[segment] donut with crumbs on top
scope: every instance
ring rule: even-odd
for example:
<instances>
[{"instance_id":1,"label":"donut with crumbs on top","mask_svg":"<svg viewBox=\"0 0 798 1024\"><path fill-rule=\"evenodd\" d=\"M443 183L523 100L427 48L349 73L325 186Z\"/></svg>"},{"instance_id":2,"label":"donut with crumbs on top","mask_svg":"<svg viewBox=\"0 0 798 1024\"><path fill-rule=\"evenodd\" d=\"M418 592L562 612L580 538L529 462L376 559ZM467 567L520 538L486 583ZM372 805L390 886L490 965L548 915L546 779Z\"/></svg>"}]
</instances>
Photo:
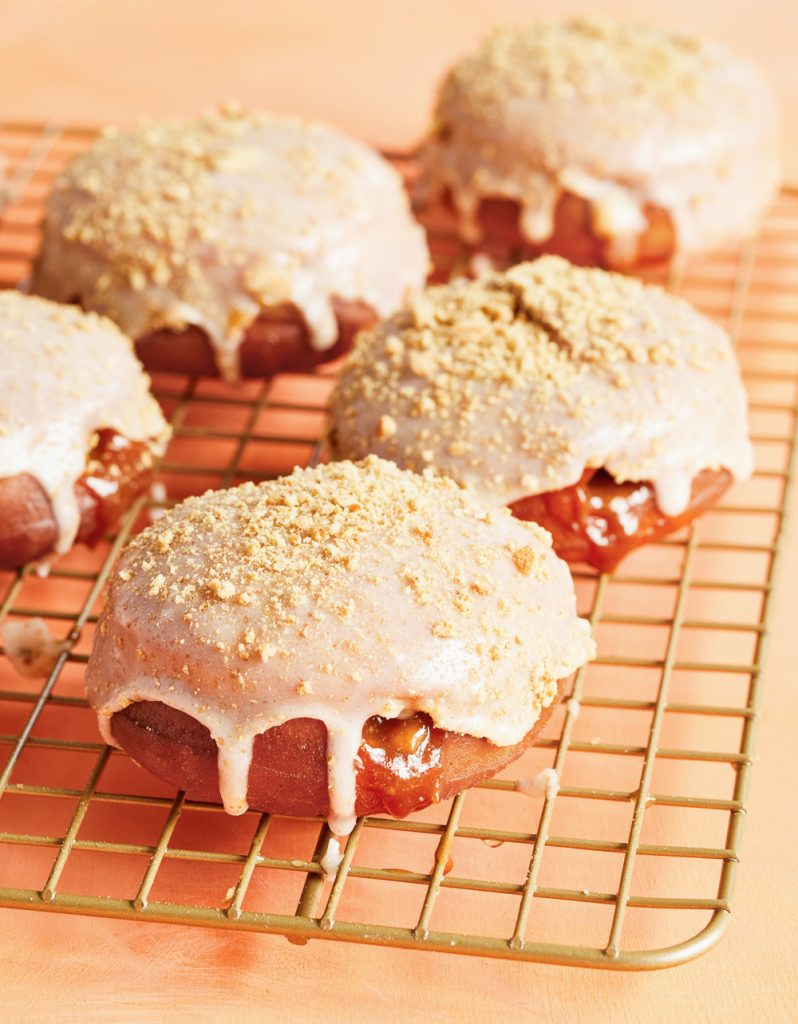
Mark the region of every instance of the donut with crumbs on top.
<instances>
[{"instance_id":1,"label":"donut with crumbs on top","mask_svg":"<svg viewBox=\"0 0 798 1024\"><path fill-rule=\"evenodd\" d=\"M131 341L108 319L11 290L0 292L0 569L13 569L67 552L76 541L92 543L113 527L132 501L150 485L155 459L161 455L171 432L150 392L149 379L134 355Z\"/></svg>"},{"instance_id":2,"label":"donut with crumbs on top","mask_svg":"<svg viewBox=\"0 0 798 1024\"><path fill-rule=\"evenodd\" d=\"M775 98L759 68L721 46L657 28L598 19L575 19L498 27L450 70L439 91L432 134L424 150L426 189L432 199L445 196L454 207L464 239L478 241L483 231L582 263L618 268L671 258L675 253L705 251L752 234L764 210L775 197L780 177L779 115Z\"/></svg>"},{"instance_id":3,"label":"donut with crumbs on top","mask_svg":"<svg viewBox=\"0 0 798 1024\"><path fill-rule=\"evenodd\" d=\"M753 469L753 451L748 435L746 394L728 334L683 300L621 274L572 266L560 257L546 256L482 278L428 288L411 306L360 336L331 398L330 448L334 458L356 459L373 452L406 468L446 475L491 503L508 505L519 518L536 521L552 533L555 549L563 558L609 571L630 550L677 529L715 502L734 480L747 480Z\"/></svg>"},{"instance_id":4,"label":"donut with crumbs on top","mask_svg":"<svg viewBox=\"0 0 798 1024\"><path fill-rule=\"evenodd\" d=\"M135 339L139 356L149 370L222 376L229 380L306 369L342 354L358 330L392 311L425 282L429 257L422 228L412 218L399 174L371 148L322 124L249 112L230 106L190 121L147 124L126 134L110 131L72 161L58 178L47 208L42 246L34 271L33 289L42 295L106 314Z\"/></svg>"},{"instance_id":5,"label":"donut with crumbs on top","mask_svg":"<svg viewBox=\"0 0 798 1024\"><path fill-rule=\"evenodd\" d=\"M208 493L177 505L131 542L114 572L86 674L87 692L107 741L122 747L140 764L197 799L221 801L232 815L250 808L287 815L326 815L335 834L349 834L356 815L386 812L399 816L444 799L496 773L525 750L557 701L562 681L593 655L589 624L576 615L573 584L567 566L553 553L547 532L514 519L505 509L492 509L447 481L418 476L374 457L357 464L342 462L299 471L279 480Z\"/></svg>"}]
</instances>

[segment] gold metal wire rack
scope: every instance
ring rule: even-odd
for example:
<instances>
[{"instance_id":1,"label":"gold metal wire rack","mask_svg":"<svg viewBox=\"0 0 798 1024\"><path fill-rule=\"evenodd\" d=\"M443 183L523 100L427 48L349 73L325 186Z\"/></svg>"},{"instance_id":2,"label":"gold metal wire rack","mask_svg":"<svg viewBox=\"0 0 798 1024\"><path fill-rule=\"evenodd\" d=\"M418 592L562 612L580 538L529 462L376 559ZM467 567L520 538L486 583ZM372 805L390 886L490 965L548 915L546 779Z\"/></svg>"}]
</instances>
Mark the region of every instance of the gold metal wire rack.
<instances>
[{"instance_id":1,"label":"gold metal wire rack","mask_svg":"<svg viewBox=\"0 0 798 1024\"><path fill-rule=\"evenodd\" d=\"M796 456L798 413L798 191L786 190L767 217L757 240L672 271L668 284L726 326L734 336L749 388L758 472L691 528L631 555L614 575L576 574L580 610L591 619L599 644L598 658L575 676L570 693L534 749L503 775L449 802L400 821L375 816L358 821L334 880L326 880L318 863L330 835L323 822L249 813L236 820L167 788L100 740L80 685L103 585L120 546L164 502L139 500L114 536L91 551L79 548L57 562L47 580L30 571L0 575L0 619L39 616L68 642L44 685L16 676L6 656L0 656L0 906L278 933L299 944L317 938L596 967L628 969L667 967L697 956L718 940L729 920L750 773L770 609ZM155 389L174 428L174 439L159 472L171 502L201 490L272 476L317 457L331 373L285 376L232 389L218 382L171 377L156 378ZM8 123L0 129L0 147L10 157L11 197L0 219L0 285L13 287L26 277L37 245L43 202L60 167L95 138L95 129ZM426 218L438 280L463 271L473 256L443 215ZM546 767L556 768L560 790L532 798L515 785ZM521 255L490 239L479 251L501 265ZM394 162L412 183L416 169L412 157L395 156Z\"/></svg>"}]
</instances>

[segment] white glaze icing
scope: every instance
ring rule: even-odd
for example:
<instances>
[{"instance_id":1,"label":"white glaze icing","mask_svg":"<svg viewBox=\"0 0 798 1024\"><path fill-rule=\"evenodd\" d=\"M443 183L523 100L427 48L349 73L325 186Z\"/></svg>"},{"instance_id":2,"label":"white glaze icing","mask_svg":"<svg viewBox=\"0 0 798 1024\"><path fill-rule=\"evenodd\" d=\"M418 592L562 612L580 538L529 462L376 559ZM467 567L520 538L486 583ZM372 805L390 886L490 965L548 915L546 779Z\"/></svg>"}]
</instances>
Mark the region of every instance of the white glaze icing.
<instances>
[{"instance_id":1,"label":"white glaze icing","mask_svg":"<svg viewBox=\"0 0 798 1024\"><path fill-rule=\"evenodd\" d=\"M516 783L516 790L534 799L541 799L545 798L550 801L556 797L560 788L560 780L556 769L549 767L543 769L531 779L519 778Z\"/></svg>"},{"instance_id":2,"label":"white glaze icing","mask_svg":"<svg viewBox=\"0 0 798 1024\"><path fill-rule=\"evenodd\" d=\"M114 574L85 679L105 739L112 744L111 717L135 700L159 701L187 713L205 725L219 746L219 785L226 810L234 815L245 811L253 739L273 726L299 716L322 720L328 731L329 824L335 834L346 835L354 825L355 759L365 722L373 715L396 717L407 711L424 711L442 728L507 745L519 742L556 696L558 683L592 655L588 623L576 617L573 584L567 566L552 552L548 533L481 504L449 481L426 479L372 458L361 465L342 463L301 471L279 481L208 494L176 506L131 543Z\"/></svg>"},{"instance_id":3,"label":"white glaze icing","mask_svg":"<svg viewBox=\"0 0 798 1024\"><path fill-rule=\"evenodd\" d=\"M100 316L12 291L0 291L0 479L28 472L37 479L49 496L58 528L56 554L70 549L78 530L80 515L73 485L84 474L94 432L108 427L132 441L147 441L154 456L162 453L170 431L149 388L149 379L133 353L131 341L110 321Z\"/></svg>"},{"instance_id":4,"label":"white glaze icing","mask_svg":"<svg viewBox=\"0 0 798 1024\"><path fill-rule=\"evenodd\" d=\"M151 486L149 494L150 500L153 504L147 510L147 516L150 523L156 522L163 514L168 495L165 485L160 481L154 481Z\"/></svg>"},{"instance_id":5,"label":"white glaze icing","mask_svg":"<svg viewBox=\"0 0 798 1024\"><path fill-rule=\"evenodd\" d=\"M320 123L228 110L191 121L148 124L128 134L108 134L73 161L59 177L48 205L42 249L34 274L34 291L65 302L77 297L83 306L111 316L135 340L163 328L181 330L192 324L205 330L214 347L221 372L233 379L238 371L237 351L247 329L265 307L289 302L303 312L314 347L324 351L338 339L331 297L366 302L381 315L389 314L424 283L429 260L423 230L412 218L399 175L371 148Z\"/></svg>"},{"instance_id":6,"label":"white glaze icing","mask_svg":"<svg viewBox=\"0 0 798 1024\"><path fill-rule=\"evenodd\" d=\"M360 336L331 398L331 449L337 458L362 458L369 451L416 471L428 469L452 478L487 500L507 504L529 495L558 490L576 483L587 467L603 467L618 481L651 481L660 508L667 516L678 516L687 506L693 479L701 470L725 467L740 481L752 472L753 452L748 436L746 396L731 343L725 332L682 300L636 280L600 270L579 268L551 255L478 280L429 288L410 307Z\"/></svg>"},{"instance_id":7,"label":"white glaze icing","mask_svg":"<svg viewBox=\"0 0 798 1024\"><path fill-rule=\"evenodd\" d=\"M592 206L594 232L601 237L633 243L647 222L643 211L648 204L666 209L674 226L680 251L704 250L752 232L762 211L773 200L780 178L779 116L775 98L760 70L723 47L650 27L588 19L499 27L452 69L442 85L435 115L436 128L424 152L427 188L433 193L448 188L458 210L464 235L473 241L480 235L476 215L482 197L503 197L520 203L522 231L532 243L544 243L552 233L554 208L563 191L586 199Z\"/></svg>"},{"instance_id":8,"label":"white glaze icing","mask_svg":"<svg viewBox=\"0 0 798 1024\"><path fill-rule=\"evenodd\" d=\"M332 837L328 841L327 847L323 856L319 862L327 878L334 878L340 865L343 860L343 855L339 842L336 838Z\"/></svg>"},{"instance_id":9,"label":"white glaze icing","mask_svg":"<svg viewBox=\"0 0 798 1024\"><path fill-rule=\"evenodd\" d=\"M17 672L23 676L33 678L44 678L49 676L60 654L66 645L64 641L53 636L44 620L39 617L21 620L7 620L0 627L0 638L3 644L5 654Z\"/></svg>"}]
</instances>

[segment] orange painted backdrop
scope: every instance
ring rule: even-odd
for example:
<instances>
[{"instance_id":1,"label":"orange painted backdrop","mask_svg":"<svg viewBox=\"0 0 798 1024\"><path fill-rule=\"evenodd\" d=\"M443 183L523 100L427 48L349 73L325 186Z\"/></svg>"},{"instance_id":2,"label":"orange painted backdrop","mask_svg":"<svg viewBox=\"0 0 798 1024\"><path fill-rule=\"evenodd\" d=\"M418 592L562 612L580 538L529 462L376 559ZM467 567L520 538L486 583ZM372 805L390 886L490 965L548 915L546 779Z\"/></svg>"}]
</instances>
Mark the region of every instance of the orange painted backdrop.
<instances>
[{"instance_id":1,"label":"orange painted backdrop","mask_svg":"<svg viewBox=\"0 0 798 1024\"><path fill-rule=\"evenodd\" d=\"M731 928L719 947L692 964L654 975L617 975L317 943L299 949L280 939L7 911L0 913L0 1003L3 1020L152 1022L165 1020L420 1021L477 1020L663 1022L796 1020L798 828L784 801L798 775L795 734L798 709L793 641L798 593L798 523L793 524L787 555L787 570L777 610L749 824ZM188 113L230 95L254 105L322 117L379 143L404 146L423 132L434 83L450 60L468 47L483 28L498 18L524 19L576 10L598 12L596 4L506 0L407 0L390 4L364 0L294 0L284 3L79 0L1 1L0 6L0 107L5 118L132 122L140 114ZM605 0L601 12L672 24L724 40L765 64L784 101L789 176L798 182L798 6L778 0L721 4L702 0Z\"/></svg>"},{"instance_id":2,"label":"orange painted backdrop","mask_svg":"<svg viewBox=\"0 0 798 1024\"><path fill-rule=\"evenodd\" d=\"M131 121L141 114L191 113L226 96L275 110L322 117L380 144L398 145L413 142L424 130L433 87L448 63L471 46L482 31L497 20L523 20L569 12L605 13L679 27L724 41L765 65L785 104L790 167L798 178L798 17L785 0L669 0L607 0L602 4L573 0L404 0L392 3L375 0L265 0L195 0L2 0L0 7L0 77L4 81L0 112L17 117Z\"/></svg>"}]
</instances>

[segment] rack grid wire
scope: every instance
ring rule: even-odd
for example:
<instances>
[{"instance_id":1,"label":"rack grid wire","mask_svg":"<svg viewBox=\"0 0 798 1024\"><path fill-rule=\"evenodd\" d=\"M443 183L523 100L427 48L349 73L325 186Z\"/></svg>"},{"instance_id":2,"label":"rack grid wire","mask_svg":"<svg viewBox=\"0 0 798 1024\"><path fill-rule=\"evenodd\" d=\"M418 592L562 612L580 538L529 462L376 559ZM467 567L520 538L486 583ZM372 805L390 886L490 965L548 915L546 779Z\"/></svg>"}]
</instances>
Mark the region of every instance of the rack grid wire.
<instances>
[{"instance_id":1,"label":"rack grid wire","mask_svg":"<svg viewBox=\"0 0 798 1024\"><path fill-rule=\"evenodd\" d=\"M796 460L798 417L798 190L786 189L752 241L667 272L648 272L726 326L735 340L748 387L757 461L756 475L688 529L630 555L614 575L575 572L578 600L598 639L599 657L574 677L569 693L533 750L504 774L446 803L401 820L373 817L358 820L334 879L326 879L319 863L330 834L324 822L248 813L239 819L173 791L101 741L81 686L104 583L121 545L157 508L198 491L276 475L316 458L334 369L229 387L215 381L159 376L153 384L175 433L158 475L170 498L138 500L114 537L59 559L46 580L29 571L0 574L0 620L40 616L66 643L44 685L18 676L0 651L0 906L283 934L297 944L316 938L615 969L673 966L700 954L718 941L729 921L752 758L768 623ZM44 200L59 169L97 136L95 128L17 123L0 126L0 147L9 157L10 195L0 221L0 285L13 288L26 278L37 247ZM476 252L458 241L447 215L425 215L438 281L467 271ZM515 784L548 767L556 769L560 791L537 794ZM478 254L501 266L524 256L498 239L487 239ZM418 170L412 156L390 157L411 186Z\"/></svg>"}]
</instances>

